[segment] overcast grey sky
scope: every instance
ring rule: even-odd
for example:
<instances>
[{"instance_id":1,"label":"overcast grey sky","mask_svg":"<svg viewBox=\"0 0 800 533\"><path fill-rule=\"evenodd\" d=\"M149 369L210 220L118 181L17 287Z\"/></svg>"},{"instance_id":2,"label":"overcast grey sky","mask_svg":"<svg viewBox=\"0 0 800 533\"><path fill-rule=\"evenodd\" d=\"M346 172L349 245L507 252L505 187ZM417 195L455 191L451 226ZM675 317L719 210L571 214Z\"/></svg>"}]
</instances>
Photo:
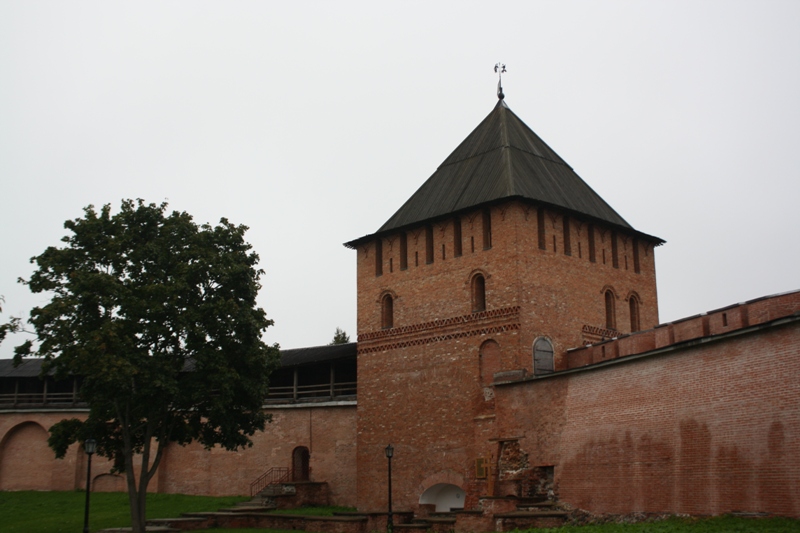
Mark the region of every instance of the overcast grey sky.
<instances>
[{"instance_id":1,"label":"overcast grey sky","mask_svg":"<svg viewBox=\"0 0 800 533\"><path fill-rule=\"evenodd\" d=\"M356 337L355 253L341 243L376 231L496 105L494 63L506 62L506 103L635 228L668 241L656 253L660 316L662 323L756 297L800 288L800 157L800 1L725 1L289 2L26 2L0 1L0 293L6 300L0 321L46 301L15 282L31 273L29 258L60 242L64 220L81 216L83 207L138 197L192 213L199 224L224 217L251 227L247 235L266 270L259 302L275 322L266 339L287 348L326 344L338 325ZM17 335L0 346L0 357L8 357L23 338Z\"/></svg>"}]
</instances>

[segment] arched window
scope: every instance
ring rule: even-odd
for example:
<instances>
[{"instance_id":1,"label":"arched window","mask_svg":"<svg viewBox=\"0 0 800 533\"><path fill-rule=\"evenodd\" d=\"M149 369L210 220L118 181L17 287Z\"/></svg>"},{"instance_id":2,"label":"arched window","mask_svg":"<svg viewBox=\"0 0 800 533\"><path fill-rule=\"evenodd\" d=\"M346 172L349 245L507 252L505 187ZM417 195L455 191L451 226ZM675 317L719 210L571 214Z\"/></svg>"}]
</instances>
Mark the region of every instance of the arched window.
<instances>
[{"instance_id":1,"label":"arched window","mask_svg":"<svg viewBox=\"0 0 800 533\"><path fill-rule=\"evenodd\" d=\"M616 329L615 314L615 297L613 292L610 289L605 291L605 300L606 322L606 329Z\"/></svg>"},{"instance_id":2,"label":"arched window","mask_svg":"<svg viewBox=\"0 0 800 533\"><path fill-rule=\"evenodd\" d=\"M391 294L385 294L381 300L381 325L382 329L388 329L393 327L393 299Z\"/></svg>"},{"instance_id":3,"label":"arched window","mask_svg":"<svg viewBox=\"0 0 800 533\"><path fill-rule=\"evenodd\" d=\"M639 304L638 299L635 295L631 295L629 298L630 324L632 333L640 330L639 309Z\"/></svg>"},{"instance_id":4,"label":"arched window","mask_svg":"<svg viewBox=\"0 0 800 533\"><path fill-rule=\"evenodd\" d=\"M472 279L471 287L472 299L472 311L477 312L486 311L485 284L485 277L481 274L476 274Z\"/></svg>"},{"instance_id":5,"label":"arched window","mask_svg":"<svg viewBox=\"0 0 800 533\"><path fill-rule=\"evenodd\" d=\"M554 352L552 344L547 338L541 337L534 342L533 352L534 374L537 375L549 374L554 372Z\"/></svg>"}]
</instances>

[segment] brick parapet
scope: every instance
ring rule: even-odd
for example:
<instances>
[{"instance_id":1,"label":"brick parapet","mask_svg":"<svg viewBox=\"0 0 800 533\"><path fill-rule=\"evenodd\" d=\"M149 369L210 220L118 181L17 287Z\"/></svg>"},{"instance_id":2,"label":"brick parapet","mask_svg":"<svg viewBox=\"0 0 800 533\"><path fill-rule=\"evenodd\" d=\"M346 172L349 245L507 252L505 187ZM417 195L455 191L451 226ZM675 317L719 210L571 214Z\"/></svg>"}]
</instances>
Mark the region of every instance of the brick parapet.
<instances>
[{"instance_id":1,"label":"brick parapet","mask_svg":"<svg viewBox=\"0 0 800 533\"><path fill-rule=\"evenodd\" d=\"M567 350L567 369L573 369L621 357L636 355L682 343L729 333L746 328L765 324L771 321L800 313L800 290L787 293L765 297L715 310L710 312L659 325L652 329L620 336L601 342Z\"/></svg>"}]
</instances>

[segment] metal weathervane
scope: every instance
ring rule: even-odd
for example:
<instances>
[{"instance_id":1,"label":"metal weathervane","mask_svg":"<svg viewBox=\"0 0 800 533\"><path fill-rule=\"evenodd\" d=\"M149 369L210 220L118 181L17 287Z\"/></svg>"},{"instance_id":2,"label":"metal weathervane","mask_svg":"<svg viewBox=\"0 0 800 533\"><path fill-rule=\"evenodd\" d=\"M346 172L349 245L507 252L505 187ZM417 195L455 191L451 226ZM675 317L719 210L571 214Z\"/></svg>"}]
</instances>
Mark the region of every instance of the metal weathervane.
<instances>
[{"instance_id":1,"label":"metal weathervane","mask_svg":"<svg viewBox=\"0 0 800 533\"><path fill-rule=\"evenodd\" d=\"M500 100L504 99L504 95L502 87L502 74L506 72L506 65L499 62L494 65L494 70L498 75L498 82L497 95Z\"/></svg>"}]
</instances>

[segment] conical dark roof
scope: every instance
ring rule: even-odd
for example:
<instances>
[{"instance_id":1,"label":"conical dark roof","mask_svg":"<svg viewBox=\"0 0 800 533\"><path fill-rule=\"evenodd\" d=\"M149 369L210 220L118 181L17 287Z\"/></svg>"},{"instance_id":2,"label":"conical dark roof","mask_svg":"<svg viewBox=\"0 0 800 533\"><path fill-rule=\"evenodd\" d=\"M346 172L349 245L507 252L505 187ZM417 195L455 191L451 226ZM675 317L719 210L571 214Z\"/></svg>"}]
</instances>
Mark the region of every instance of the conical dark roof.
<instances>
[{"instance_id":1,"label":"conical dark roof","mask_svg":"<svg viewBox=\"0 0 800 533\"><path fill-rule=\"evenodd\" d=\"M575 173L571 167L520 119L515 115L501 98L492 111L450 155L433 174L379 230L377 235L483 205L514 198L552 206L634 232L659 243L663 240L636 231L609 205ZM346 244L354 247L367 236Z\"/></svg>"}]
</instances>

